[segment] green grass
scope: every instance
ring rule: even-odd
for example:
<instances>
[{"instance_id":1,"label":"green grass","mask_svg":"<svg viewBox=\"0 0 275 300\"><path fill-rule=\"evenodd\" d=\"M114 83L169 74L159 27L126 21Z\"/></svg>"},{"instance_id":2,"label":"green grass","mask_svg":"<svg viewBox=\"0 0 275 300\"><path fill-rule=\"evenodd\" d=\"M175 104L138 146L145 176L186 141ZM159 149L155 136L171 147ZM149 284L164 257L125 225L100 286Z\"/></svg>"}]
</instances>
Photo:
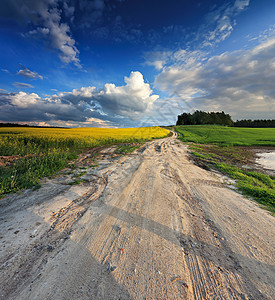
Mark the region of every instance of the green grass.
<instances>
[{"instance_id":1,"label":"green grass","mask_svg":"<svg viewBox=\"0 0 275 300\"><path fill-rule=\"evenodd\" d=\"M115 151L115 153L120 154L128 154L133 152L141 146L139 145L118 145Z\"/></svg>"},{"instance_id":2,"label":"green grass","mask_svg":"<svg viewBox=\"0 0 275 300\"><path fill-rule=\"evenodd\" d=\"M215 144L221 146L275 146L275 128L238 128L221 126L209 125L191 125L187 126L182 126L175 126L175 130L181 134L180 140L181 139L186 142L190 142L206 144Z\"/></svg>"},{"instance_id":3,"label":"green grass","mask_svg":"<svg viewBox=\"0 0 275 300\"><path fill-rule=\"evenodd\" d=\"M211 167L216 168L230 177L236 180L236 187L245 195L251 197L274 214L275 212L275 178L271 176L255 171L248 171L241 166L252 162L253 156L247 147L239 147L242 146L275 146L275 128L235 128L219 126L176 126L175 130L181 134L180 139L185 142L191 143L189 148L196 159Z\"/></svg>"},{"instance_id":4,"label":"green grass","mask_svg":"<svg viewBox=\"0 0 275 300\"><path fill-rule=\"evenodd\" d=\"M69 185L78 185L86 181L83 179L75 179L75 180L69 183Z\"/></svg>"},{"instance_id":5,"label":"green grass","mask_svg":"<svg viewBox=\"0 0 275 300\"><path fill-rule=\"evenodd\" d=\"M42 177L50 176L57 171L67 166L67 161L74 159L78 156L74 153L65 152L61 153L50 154L42 156L24 157L15 161L12 165L0 167L0 176L1 180L0 187L0 195L17 191L26 188L30 188L39 184Z\"/></svg>"},{"instance_id":6,"label":"green grass","mask_svg":"<svg viewBox=\"0 0 275 300\"><path fill-rule=\"evenodd\" d=\"M79 178L86 174L88 172L84 171L80 173L73 176L73 177L78 178Z\"/></svg>"},{"instance_id":7,"label":"green grass","mask_svg":"<svg viewBox=\"0 0 275 300\"><path fill-rule=\"evenodd\" d=\"M259 203L265 206L273 213L275 213L275 180L269 176L261 173L255 172L251 172L245 171L239 168L222 163L217 163L216 165L220 171L224 172L232 178L237 180L237 186L242 192L245 195L253 197Z\"/></svg>"}]
</instances>

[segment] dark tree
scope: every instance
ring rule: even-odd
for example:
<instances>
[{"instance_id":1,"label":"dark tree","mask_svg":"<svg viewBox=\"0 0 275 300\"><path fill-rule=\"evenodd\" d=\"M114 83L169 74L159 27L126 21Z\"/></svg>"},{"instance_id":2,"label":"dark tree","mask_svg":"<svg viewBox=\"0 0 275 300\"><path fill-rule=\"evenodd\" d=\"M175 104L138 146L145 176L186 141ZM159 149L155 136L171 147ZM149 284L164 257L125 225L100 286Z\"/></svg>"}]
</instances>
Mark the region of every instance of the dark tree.
<instances>
[{"instance_id":1,"label":"dark tree","mask_svg":"<svg viewBox=\"0 0 275 300\"><path fill-rule=\"evenodd\" d=\"M244 127L261 128L275 128L275 119L269 120L264 119L262 120L253 120L247 119L249 120L243 119L245 120L238 120L235 122L234 123L234 127Z\"/></svg>"},{"instance_id":2,"label":"dark tree","mask_svg":"<svg viewBox=\"0 0 275 300\"><path fill-rule=\"evenodd\" d=\"M209 124L216 125L221 125L232 126L233 122L230 115L223 112L205 112L196 110L193 114L188 113L184 113L178 116L178 119L176 125L205 125Z\"/></svg>"}]
</instances>

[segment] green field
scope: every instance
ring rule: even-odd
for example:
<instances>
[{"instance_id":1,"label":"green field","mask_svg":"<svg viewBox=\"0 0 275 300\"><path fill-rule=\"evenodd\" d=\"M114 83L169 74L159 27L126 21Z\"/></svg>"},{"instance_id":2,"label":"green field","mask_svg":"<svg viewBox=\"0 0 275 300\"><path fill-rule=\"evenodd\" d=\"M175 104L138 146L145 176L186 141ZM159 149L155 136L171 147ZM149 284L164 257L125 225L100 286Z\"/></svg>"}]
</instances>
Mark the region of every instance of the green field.
<instances>
[{"instance_id":1,"label":"green field","mask_svg":"<svg viewBox=\"0 0 275 300\"><path fill-rule=\"evenodd\" d=\"M40 186L40 179L46 176L50 176L59 170L65 168L70 160L76 159L79 154L87 149L104 145L108 145L125 143L129 144L134 143L139 143L156 138L166 137L170 132L168 130L158 127L134 128L117 129L99 128L77 128L73 129L51 128L9 127L3 128L0 128L0 196L7 193L15 192L19 190L32 187L37 188ZM136 146L119 146L118 153L128 153L134 150Z\"/></svg>"},{"instance_id":2,"label":"green field","mask_svg":"<svg viewBox=\"0 0 275 300\"><path fill-rule=\"evenodd\" d=\"M181 126L175 126L176 131L181 134L185 142L190 142L206 144L216 144L222 146L275 146L275 128L238 128L221 126L211 125L185 125Z\"/></svg>"},{"instance_id":3,"label":"green field","mask_svg":"<svg viewBox=\"0 0 275 300\"><path fill-rule=\"evenodd\" d=\"M266 174L247 169L242 166L249 164L253 159L253 154L249 151L249 147L258 147L263 146L270 147L275 146L275 128L236 128L220 126L194 125L188 126L175 126L175 130L180 134L180 139L184 142L190 143L189 147L194 158L204 166L217 169L226 174L236 181L236 186L243 194L251 197L264 206L273 213L275 213L275 178Z\"/></svg>"}]
</instances>

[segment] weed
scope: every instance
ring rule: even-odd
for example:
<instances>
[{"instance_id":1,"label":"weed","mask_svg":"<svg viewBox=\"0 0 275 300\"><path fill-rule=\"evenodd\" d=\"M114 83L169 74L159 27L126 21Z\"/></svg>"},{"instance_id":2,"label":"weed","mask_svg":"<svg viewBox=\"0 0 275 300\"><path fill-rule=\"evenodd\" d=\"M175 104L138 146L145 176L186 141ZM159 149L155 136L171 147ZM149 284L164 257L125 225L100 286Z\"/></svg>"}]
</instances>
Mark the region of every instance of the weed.
<instances>
[{"instance_id":1,"label":"weed","mask_svg":"<svg viewBox=\"0 0 275 300\"><path fill-rule=\"evenodd\" d=\"M35 184L32 189L33 191L38 190L41 188L41 184Z\"/></svg>"},{"instance_id":2,"label":"weed","mask_svg":"<svg viewBox=\"0 0 275 300\"><path fill-rule=\"evenodd\" d=\"M139 145L118 145L115 151L115 153L120 154L128 154L133 152L141 146Z\"/></svg>"},{"instance_id":3,"label":"weed","mask_svg":"<svg viewBox=\"0 0 275 300\"><path fill-rule=\"evenodd\" d=\"M78 185L86 181L83 179L75 179L75 180L69 183L69 185Z\"/></svg>"},{"instance_id":4,"label":"weed","mask_svg":"<svg viewBox=\"0 0 275 300\"><path fill-rule=\"evenodd\" d=\"M88 172L84 171L80 173L75 175L74 177L77 178L81 177L87 173Z\"/></svg>"}]
</instances>

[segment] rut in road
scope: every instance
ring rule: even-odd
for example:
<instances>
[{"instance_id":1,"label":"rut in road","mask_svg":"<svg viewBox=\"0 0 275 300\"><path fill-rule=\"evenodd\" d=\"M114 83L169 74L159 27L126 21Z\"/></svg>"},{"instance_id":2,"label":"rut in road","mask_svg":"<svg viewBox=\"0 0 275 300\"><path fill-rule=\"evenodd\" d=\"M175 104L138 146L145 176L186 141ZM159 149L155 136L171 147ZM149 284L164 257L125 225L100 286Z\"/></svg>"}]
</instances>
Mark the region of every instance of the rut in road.
<instances>
[{"instance_id":1,"label":"rut in road","mask_svg":"<svg viewBox=\"0 0 275 300\"><path fill-rule=\"evenodd\" d=\"M81 187L69 187L60 182L49 181L39 192L30 192L19 199L15 198L3 208L3 220L13 213L13 218L5 228L11 226L15 227L25 212L25 223L21 229L27 231L31 222L39 220L40 230L36 237L22 239L19 246L15 239L10 240L11 247L1 255L2 268L1 282L6 284L1 295L4 299L268 299L274 299L274 220L272 216L226 186L221 176L197 167L189 160L186 147L176 140L176 133L172 137L147 143L133 155L123 157L115 161L109 161L107 149L97 171L92 170L86 174L89 182ZM19 201L25 204L20 208L14 209ZM52 192L49 198L49 188Z\"/></svg>"}]
</instances>

